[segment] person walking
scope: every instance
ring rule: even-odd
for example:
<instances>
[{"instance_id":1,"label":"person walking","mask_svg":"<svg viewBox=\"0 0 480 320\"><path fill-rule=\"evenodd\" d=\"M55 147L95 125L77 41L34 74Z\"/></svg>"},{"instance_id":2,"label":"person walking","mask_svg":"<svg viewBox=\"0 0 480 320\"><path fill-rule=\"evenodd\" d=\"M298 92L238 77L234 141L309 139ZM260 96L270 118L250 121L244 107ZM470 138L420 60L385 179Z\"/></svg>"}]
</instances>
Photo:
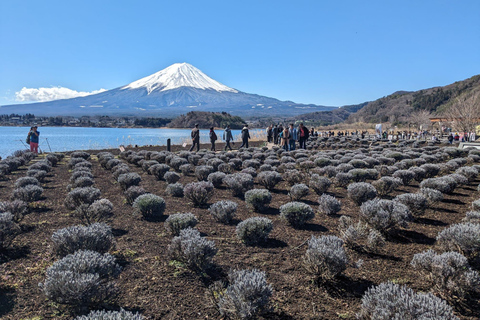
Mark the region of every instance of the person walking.
<instances>
[{"instance_id":1,"label":"person walking","mask_svg":"<svg viewBox=\"0 0 480 320\"><path fill-rule=\"evenodd\" d=\"M302 149L306 149L306 142L309 136L309 132L307 128L304 125L303 127L303 123L300 123L298 131L298 139L300 146L298 147Z\"/></svg>"},{"instance_id":2,"label":"person walking","mask_svg":"<svg viewBox=\"0 0 480 320\"><path fill-rule=\"evenodd\" d=\"M31 127L31 129L27 137L27 141L28 139L30 143L30 151L36 154L38 154L39 138L40 133L37 129L37 126L33 126L35 127Z\"/></svg>"},{"instance_id":3,"label":"person walking","mask_svg":"<svg viewBox=\"0 0 480 320\"><path fill-rule=\"evenodd\" d=\"M209 134L211 145L211 151L216 151L215 146L215 141L217 140L217 136L214 130L214 127L211 127L210 130Z\"/></svg>"},{"instance_id":4,"label":"person walking","mask_svg":"<svg viewBox=\"0 0 480 320\"><path fill-rule=\"evenodd\" d=\"M233 145L234 144L233 139L232 133L231 132L230 125L227 125L223 134L223 140L226 141L225 150L226 151L228 147L231 151L232 149L232 147L230 146L230 142L231 140Z\"/></svg>"},{"instance_id":5,"label":"person walking","mask_svg":"<svg viewBox=\"0 0 480 320\"><path fill-rule=\"evenodd\" d=\"M287 127L280 133L281 141L281 147L286 151L288 151L289 140L290 140L289 130Z\"/></svg>"},{"instance_id":6,"label":"person walking","mask_svg":"<svg viewBox=\"0 0 480 320\"><path fill-rule=\"evenodd\" d=\"M293 123L290 124L289 133L289 149L290 151L295 150L295 145L298 138L297 133L296 127L295 129Z\"/></svg>"},{"instance_id":7,"label":"person walking","mask_svg":"<svg viewBox=\"0 0 480 320\"><path fill-rule=\"evenodd\" d=\"M195 126L192 130L191 134L192 142L192 146L189 151L192 151L196 145L197 152L199 151L200 147L200 135L198 127L200 125L196 124L195 125Z\"/></svg>"},{"instance_id":8,"label":"person walking","mask_svg":"<svg viewBox=\"0 0 480 320\"><path fill-rule=\"evenodd\" d=\"M245 124L245 125L242 130L241 133L242 140L242 144L239 148L245 147L248 148L248 139L250 139L249 131L248 128L248 124Z\"/></svg>"}]
</instances>

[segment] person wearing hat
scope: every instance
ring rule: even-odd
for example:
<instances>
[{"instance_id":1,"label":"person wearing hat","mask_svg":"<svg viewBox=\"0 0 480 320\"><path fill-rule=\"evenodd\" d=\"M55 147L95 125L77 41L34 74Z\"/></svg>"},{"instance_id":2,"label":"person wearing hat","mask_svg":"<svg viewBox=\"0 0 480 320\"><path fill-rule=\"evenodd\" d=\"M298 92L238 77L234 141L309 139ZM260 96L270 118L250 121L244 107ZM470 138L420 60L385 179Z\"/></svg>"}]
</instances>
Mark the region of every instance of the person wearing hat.
<instances>
[{"instance_id":1,"label":"person wearing hat","mask_svg":"<svg viewBox=\"0 0 480 320\"><path fill-rule=\"evenodd\" d=\"M41 132L37 131L37 126L33 126L35 127L31 127L31 129L28 135L27 140L29 139L30 143L30 151L36 154L38 154L39 137L40 133Z\"/></svg>"},{"instance_id":2,"label":"person wearing hat","mask_svg":"<svg viewBox=\"0 0 480 320\"><path fill-rule=\"evenodd\" d=\"M192 140L192 146L189 151L192 151L196 145L197 148L197 152L199 151L200 147L200 135L198 127L200 125L196 124L195 123L195 127L192 130L191 134Z\"/></svg>"}]
</instances>

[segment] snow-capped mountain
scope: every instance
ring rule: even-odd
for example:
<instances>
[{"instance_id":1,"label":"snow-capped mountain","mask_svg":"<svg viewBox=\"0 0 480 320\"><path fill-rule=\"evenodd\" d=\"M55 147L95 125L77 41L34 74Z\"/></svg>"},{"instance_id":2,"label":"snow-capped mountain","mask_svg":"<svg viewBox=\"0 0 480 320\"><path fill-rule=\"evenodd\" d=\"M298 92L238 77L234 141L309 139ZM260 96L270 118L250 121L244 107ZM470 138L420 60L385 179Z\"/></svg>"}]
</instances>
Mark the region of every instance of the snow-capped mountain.
<instances>
[{"instance_id":1,"label":"snow-capped mountain","mask_svg":"<svg viewBox=\"0 0 480 320\"><path fill-rule=\"evenodd\" d=\"M143 116L172 117L191 111L225 111L234 115L249 116L291 116L310 112L336 109L332 107L299 104L289 101L281 101L273 98L242 92L219 83L188 63L176 63L158 72L124 86L92 95L68 99L36 103L4 106L0 106L0 114L6 114L17 113L21 114L30 113L40 116L46 116L69 115L73 116L90 115Z\"/></svg>"},{"instance_id":2,"label":"snow-capped mountain","mask_svg":"<svg viewBox=\"0 0 480 320\"><path fill-rule=\"evenodd\" d=\"M131 83L121 88L124 89L134 89L145 88L149 94L154 91L165 91L184 87L188 87L206 90L210 89L220 92L232 92L236 93L239 91L228 87L214 80L193 66L187 63L176 63L154 74Z\"/></svg>"}]
</instances>

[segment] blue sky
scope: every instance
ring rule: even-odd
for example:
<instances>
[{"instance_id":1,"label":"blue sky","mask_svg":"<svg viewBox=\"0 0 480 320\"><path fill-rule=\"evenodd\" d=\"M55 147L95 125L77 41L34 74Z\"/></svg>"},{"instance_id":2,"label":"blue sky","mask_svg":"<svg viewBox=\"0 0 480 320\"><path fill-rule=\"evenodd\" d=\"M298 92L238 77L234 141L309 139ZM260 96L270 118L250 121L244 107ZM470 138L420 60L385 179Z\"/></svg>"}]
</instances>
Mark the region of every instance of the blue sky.
<instances>
[{"instance_id":1,"label":"blue sky","mask_svg":"<svg viewBox=\"0 0 480 320\"><path fill-rule=\"evenodd\" d=\"M374 100L398 90L415 90L444 85L480 74L480 0L366 1L207 1L101 1L30 1L0 0L0 105L17 103L15 94L23 88L60 87L83 92L116 88L156 72L176 62L188 62L219 82L242 91L303 103L338 106Z\"/></svg>"}]
</instances>

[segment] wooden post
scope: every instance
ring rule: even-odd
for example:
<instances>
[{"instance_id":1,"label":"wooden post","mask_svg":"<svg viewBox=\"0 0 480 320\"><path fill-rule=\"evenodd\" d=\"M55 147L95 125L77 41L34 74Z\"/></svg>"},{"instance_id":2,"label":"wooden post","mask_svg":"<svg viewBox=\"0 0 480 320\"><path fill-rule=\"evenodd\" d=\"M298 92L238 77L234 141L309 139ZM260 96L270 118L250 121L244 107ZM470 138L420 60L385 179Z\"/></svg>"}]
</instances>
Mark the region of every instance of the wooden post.
<instances>
[{"instance_id":1,"label":"wooden post","mask_svg":"<svg viewBox=\"0 0 480 320\"><path fill-rule=\"evenodd\" d=\"M169 151L170 153L171 149L171 140L169 137L167 140L167 151Z\"/></svg>"}]
</instances>

